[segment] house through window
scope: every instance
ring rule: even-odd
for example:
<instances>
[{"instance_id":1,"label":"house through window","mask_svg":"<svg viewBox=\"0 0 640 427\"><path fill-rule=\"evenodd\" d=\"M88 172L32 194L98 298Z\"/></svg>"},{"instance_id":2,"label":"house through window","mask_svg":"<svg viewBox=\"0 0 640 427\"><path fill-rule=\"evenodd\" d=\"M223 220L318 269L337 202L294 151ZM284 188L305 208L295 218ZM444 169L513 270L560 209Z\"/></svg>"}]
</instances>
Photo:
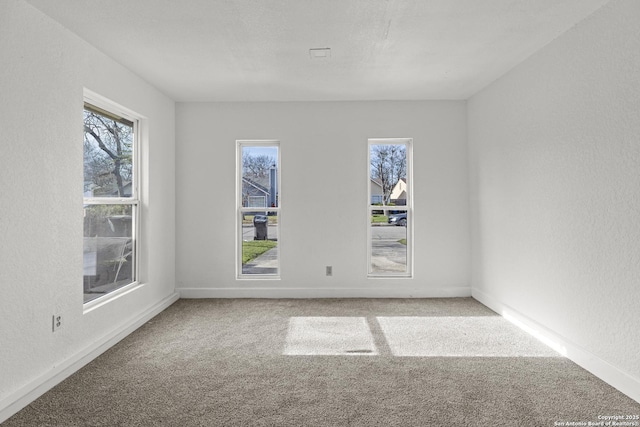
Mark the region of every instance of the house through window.
<instances>
[{"instance_id":1,"label":"house through window","mask_svg":"<svg viewBox=\"0 0 640 427\"><path fill-rule=\"evenodd\" d=\"M279 278L279 265L280 189L280 154L278 141L237 141L238 159L238 194L237 198L238 212L238 278Z\"/></svg>"},{"instance_id":2,"label":"house through window","mask_svg":"<svg viewBox=\"0 0 640 427\"><path fill-rule=\"evenodd\" d=\"M84 126L84 188L83 279L84 303L89 302L137 281L136 254L138 241L137 234L138 197L137 186L137 137L138 121L119 112L115 106L105 105L98 106L93 103L85 102L83 118Z\"/></svg>"}]
</instances>

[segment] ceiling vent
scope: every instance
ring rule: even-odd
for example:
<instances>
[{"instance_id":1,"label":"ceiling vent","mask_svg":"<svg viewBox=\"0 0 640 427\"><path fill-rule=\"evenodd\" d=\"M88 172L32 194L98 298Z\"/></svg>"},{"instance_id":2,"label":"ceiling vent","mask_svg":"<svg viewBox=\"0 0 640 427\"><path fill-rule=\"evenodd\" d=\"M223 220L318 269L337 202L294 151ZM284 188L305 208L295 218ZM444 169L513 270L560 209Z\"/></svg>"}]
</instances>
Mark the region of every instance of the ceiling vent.
<instances>
[{"instance_id":1,"label":"ceiling vent","mask_svg":"<svg viewBox=\"0 0 640 427\"><path fill-rule=\"evenodd\" d=\"M309 49L309 54L311 59L327 59L331 57L331 49L329 48L311 48L313 49Z\"/></svg>"}]
</instances>

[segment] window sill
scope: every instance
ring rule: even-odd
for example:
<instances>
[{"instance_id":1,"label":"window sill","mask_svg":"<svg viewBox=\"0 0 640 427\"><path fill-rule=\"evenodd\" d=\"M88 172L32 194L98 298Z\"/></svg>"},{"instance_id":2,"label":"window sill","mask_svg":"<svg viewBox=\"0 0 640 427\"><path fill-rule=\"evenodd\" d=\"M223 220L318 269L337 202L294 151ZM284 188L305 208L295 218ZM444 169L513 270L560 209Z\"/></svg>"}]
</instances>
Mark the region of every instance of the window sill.
<instances>
[{"instance_id":1,"label":"window sill","mask_svg":"<svg viewBox=\"0 0 640 427\"><path fill-rule=\"evenodd\" d=\"M243 275L241 276L237 276L236 279L238 281L242 281L261 280L281 280L281 277L278 275Z\"/></svg>"},{"instance_id":2,"label":"window sill","mask_svg":"<svg viewBox=\"0 0 640 427\"><path fill-rule=\"evenodd\" d=\"M144 285L138 282L134 282L130 284L122 287L107 294L102 296L83 304L83 314L87 314L92 311L97 309L102 306L108 304L108 303L134 291L143 286Z\"/></svg>"}]
</instances>

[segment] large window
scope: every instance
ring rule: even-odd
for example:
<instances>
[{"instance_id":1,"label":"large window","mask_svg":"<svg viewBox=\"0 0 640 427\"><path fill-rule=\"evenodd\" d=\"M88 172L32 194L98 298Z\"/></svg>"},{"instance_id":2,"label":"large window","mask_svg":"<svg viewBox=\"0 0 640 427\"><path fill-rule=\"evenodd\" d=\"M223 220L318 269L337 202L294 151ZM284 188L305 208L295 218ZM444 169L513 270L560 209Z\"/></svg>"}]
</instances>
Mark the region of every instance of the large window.
<instances>
[{"instance_id":1,"label":"large window","mask_svg":"<svg viewBox=\"0 0 640 427\"><path fill-rule=\"evenodd\" d=\"M237 195L238 233L237 269L239 278L279 278L280 271L279 260L280 192L280 154L278 141L237 141L238 172Z\"/></svg>"},{"instance_id":2,"label":"large window","mask_svg":"<svg viewBox=\"0 0 640 427\"><path fill-rule=\"evenodd\" d=\"M400 276L409 278L412 274L412 202L411 155L412 139L370 139L368 156L369 188L367 215L369 223L367 244L368 248L368 273L370 277Z\"/></svg>"},{"instance_id":3,"label":"large window","mask_svg":"<svg viewBox=\"0 0 640 427\"><path fill-rule=\"evenodd\" d=\"M96 99L86 99L84 109L84 246L83 250L84 268L84 302L86 303L136 282L137 278L136 254L137 250L138 185L137 148L137 139L138 123L136 119L126 115L105 101Z\"/></svg>"}]
</instances>

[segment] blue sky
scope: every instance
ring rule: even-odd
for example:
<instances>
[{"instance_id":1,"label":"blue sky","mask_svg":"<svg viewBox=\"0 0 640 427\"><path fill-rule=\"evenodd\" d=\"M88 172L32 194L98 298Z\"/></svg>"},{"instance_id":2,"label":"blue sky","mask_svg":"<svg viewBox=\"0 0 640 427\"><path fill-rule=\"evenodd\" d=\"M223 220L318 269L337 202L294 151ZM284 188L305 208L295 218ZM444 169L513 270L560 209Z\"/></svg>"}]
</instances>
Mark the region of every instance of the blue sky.
<instances>
[{"instance_id":1,"label":"blue sky","mask_svg":"<svg viewBox=\"0 0 640 427\"><path fill-rule=\"evenodd\" d=\"M278 147L274 146L243 146L243 155L248 154L254 156L266 155L275 159L277 164L278 158Z\"/></svg>"}]
</instances>

